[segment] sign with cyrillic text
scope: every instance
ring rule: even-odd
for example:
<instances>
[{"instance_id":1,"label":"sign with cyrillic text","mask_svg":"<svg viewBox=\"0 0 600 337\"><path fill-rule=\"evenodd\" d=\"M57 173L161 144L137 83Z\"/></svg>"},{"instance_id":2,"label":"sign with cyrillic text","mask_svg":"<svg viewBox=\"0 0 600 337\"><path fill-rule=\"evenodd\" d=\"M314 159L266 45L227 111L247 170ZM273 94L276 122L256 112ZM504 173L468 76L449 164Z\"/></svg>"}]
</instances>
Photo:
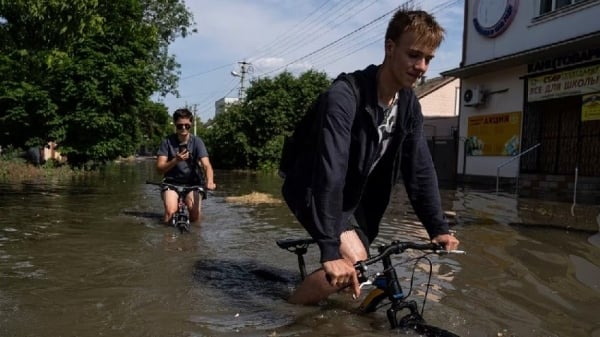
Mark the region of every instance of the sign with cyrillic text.
<instances>
[{"instance_id":1,"label":"sign with cyrillic text","mask_svg":"<svg viewBox=\"0 0 600 337\"><path fill-rule=\"evenodd\" d=\"M538 101L562 97L587 94L600 91L600 65L594 65L561 72L553 73L528 79L528 102Z\"/></svg>"},{"instance_id":2,"label":"sign with cyrillic text","mask_svg":"<svg viewBox=\"0 0 600 337\"><path fill-rule=\"evenodd\" d=\"M600 91L598 93L587 95L582 96L582 121L600 120Z\"/></svg>"},{"instance_id":3,"label":"sign with cyrillic text","mask_svg":"<svg viewBox=\"0 0 600 337\"><path fill-rule=\"evenodd\" d=\"M475 115L468 117L468 122L467 137L465 146L467 155L476 156L512 156L517 155L520 151L521 112L512 112L508 113L504 113L484 115Z\"/></svg>"}]
</instances>

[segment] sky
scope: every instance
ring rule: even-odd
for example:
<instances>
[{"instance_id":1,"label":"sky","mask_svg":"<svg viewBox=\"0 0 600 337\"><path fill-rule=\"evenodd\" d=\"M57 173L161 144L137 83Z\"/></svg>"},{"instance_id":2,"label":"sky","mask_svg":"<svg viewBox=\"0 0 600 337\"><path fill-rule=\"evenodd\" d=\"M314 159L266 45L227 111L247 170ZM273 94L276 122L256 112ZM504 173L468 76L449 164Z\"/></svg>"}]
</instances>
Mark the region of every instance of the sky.
<instances>
[{"instance_id":1,"label":"sky","mask_svg":"<svg viewBox=\"0 0 600 337\"><path fill-rule=\"evenodd\" d=\"M408 2L412 8L425 10L433 14L446 32L445 38L432 61L426 74L427 78L438 77L441 72L458 67L461 60L464 0L416 0L410 1L370 0L186 0L186 5L193 15L197 32L184 38L179 38L169 47L169 51L180 65L179 96L153 97L167 105L170 114L177 108L188 106L195 108L198 117L204 122L214 117L214 102L224 97L238 97L242 71L240 62L247 62L244 85L247 89L253 79L275 76L285 70L297 75L310 69L325 72L333 79L337 74L365 68L368 64L380 64L383 59L383 44L386 26L396 8Z\"/></svg>"}]
</instances>

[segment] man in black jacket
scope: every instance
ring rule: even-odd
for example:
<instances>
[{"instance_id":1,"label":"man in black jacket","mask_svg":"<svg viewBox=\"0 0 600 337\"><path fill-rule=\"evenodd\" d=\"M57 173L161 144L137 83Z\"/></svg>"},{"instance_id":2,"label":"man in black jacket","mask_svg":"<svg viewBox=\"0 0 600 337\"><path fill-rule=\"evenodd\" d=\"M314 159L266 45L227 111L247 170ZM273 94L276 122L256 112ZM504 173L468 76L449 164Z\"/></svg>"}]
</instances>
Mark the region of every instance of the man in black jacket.
<instances>
[{"instance_id":1,"label":"man in black jacket","mask_svg":"<svg viewBox=\"0 0 600 337\"><path fill-rule=\"evenodd\" d=\"M459 243L450 233L443 215L435 170L423 132L423 118L420 105L412 89L413 85L425 72L443 38L444 31L430 14L422 11L410 11L402 9L395 13L388 26L385 38L385 55L383 63L378 66L373 65L345 76L345 81L336 80L326 92L318 98L318 126L285 175L282 193L289 207L320 247L322 268L310 274L288 300L293 303L312 304L317 303L339 289L350 286L357 297L360 292L354 263L367 258L367 248L377 235L381 219L388 205L392 188L401 175L412 206L433 241L444 245L446 249L456 249Z\"/></svg>"}]
</instances>

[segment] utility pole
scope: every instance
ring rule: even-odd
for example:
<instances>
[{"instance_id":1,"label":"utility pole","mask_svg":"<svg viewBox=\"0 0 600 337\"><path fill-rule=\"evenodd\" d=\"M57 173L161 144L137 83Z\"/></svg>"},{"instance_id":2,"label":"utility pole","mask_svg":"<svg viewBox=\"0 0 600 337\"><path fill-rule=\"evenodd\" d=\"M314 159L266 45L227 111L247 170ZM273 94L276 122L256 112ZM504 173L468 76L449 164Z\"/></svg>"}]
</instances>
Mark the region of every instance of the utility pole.
<instances>
[{"instance_id":1,"label":"utility pole","mask_svg":"<svg viewBox=\"0 0 600 337\"><path fill-rule=\"evenodd\" d=\"M252 73L254 69L253 68L251 63L245 61L241 61L237 63L240 64L240 72L232 71L231 74L232 75L236 77L240 77L240 86L239 90L238 97L240 101L243 101L245 97L245 86L244 88L245 78L247 73Z\"/></svg>"},{"instance_id":2,"label":"utility pole","mask_svg":"<svg viewBox=\"0 0 600 337\"><path fill-rule=\"evenodd\" d=\"M193 126L194 130L193 133L196 137L197 135L197 131L196 127L199 121L198 122L197 113L197 104L194 104L192 110L194 119Z\"/></svg>"}]
</instances>

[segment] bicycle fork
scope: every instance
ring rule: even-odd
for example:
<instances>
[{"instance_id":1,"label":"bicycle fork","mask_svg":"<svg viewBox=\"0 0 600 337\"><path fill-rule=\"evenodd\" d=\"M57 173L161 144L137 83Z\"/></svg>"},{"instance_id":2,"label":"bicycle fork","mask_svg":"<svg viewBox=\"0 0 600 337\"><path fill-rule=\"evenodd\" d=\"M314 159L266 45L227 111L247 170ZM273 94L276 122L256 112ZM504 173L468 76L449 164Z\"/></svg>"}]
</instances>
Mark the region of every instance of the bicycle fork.
<instances>
[{"instance_id":1,"label":"bicycle fork","mask_svg":"<svg viewBox=\"0 0 600 337\"><path fill-rule=\"evenodd\" d=\"M392 262L390 257L386 257L381 261L383 262L385 279L388 297L392 304L390 308L386 312L387 317L392 329L406 326L411 322L415 322L422 323L424 320L418 310L417 304L414 300L404 301L404 296L403 291L399 282L395 268L393 268ZM409 310L411 314L405 315L399 322L397 315L404 310Z\"/></svg>"},{"instance_id":2,"label":"bicycle fork","mask_svg":"<svg viewBox=\"0 0 600 337\"><path fill-rule=\"evenodd\" d=\"M189 216L186 212L186 206L182 197L178 198L178 211L173 215L172 222L173 227L179 229L182 233L186 231L189 232L190 228Z\"/></svg>"}]
</instances>

